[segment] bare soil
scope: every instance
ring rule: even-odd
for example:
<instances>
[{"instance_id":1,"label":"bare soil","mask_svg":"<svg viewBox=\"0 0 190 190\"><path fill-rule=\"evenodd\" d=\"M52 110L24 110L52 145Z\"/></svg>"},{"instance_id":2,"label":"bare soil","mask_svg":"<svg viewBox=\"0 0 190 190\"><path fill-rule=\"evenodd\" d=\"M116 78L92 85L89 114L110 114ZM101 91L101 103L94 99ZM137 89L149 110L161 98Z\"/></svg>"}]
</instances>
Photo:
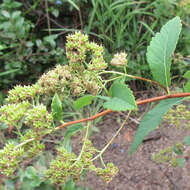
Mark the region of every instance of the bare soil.
<instances>
[{"instance_id":1,"label":"bare soil","mask_svg":"<svg viewBox=\"0 0 190 190\"><path fill-rule=\"evenodd\" d=\"M170 125L166 122L163 122L157 130L149 137L146 140L130 158L129 153L129 149L131 144L130 139L134 135L138 125L138 117L130 118L128 123L123 129L113 143L104 154L103 156L105 163L109 162L113 162L120 169L117 175L110 183L106 184L101 178L96 176L92 173L88 173L86 181L81 184L84 186L89 187L95 190L190 190L190 160L188 156L185 158L185 167L177 167L175 168L168 164L163 164L163 165L156 163L152 160L152 154L157 152L161 149L166 148L173 145L178 142L183 141L184 137L190 134L190 133L185 130L180 130L175 127ZM117 113L111 113L103 118L103 121L97 126L100 130L100 132L95 134L91 137L94 146L100 149L104 147L111 138L116 132L120 126L122 116ZM141 111L145 111L147 107L143 107Z\"/></svg>"}]
</instances>

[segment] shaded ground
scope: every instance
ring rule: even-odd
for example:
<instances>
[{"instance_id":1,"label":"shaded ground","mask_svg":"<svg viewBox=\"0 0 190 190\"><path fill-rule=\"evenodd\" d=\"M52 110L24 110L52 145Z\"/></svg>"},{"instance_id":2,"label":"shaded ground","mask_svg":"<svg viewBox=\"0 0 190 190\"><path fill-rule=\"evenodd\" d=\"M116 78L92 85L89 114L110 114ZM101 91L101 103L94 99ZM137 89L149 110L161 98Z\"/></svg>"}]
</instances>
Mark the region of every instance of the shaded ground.
<instances>
[{"instance_id":1,"label":"shaded ground","mask_svg":"<svg viewBox=\"0 0 190 190\"><path fill-rule=\"evenodd\" d=\"M107 150L104 155L104 162L113 162L119 168L119 172L117 176L107 185L101 178L94 175L92 173L88 174L86 182L82 184L85 186L90 187L94 190L190 190L190 161L187 156L185 162L185 166L182 168L179 167L175 168L169 165L160 165L151 160L152 154L153 153L157 152L161 149L165 148L184 139L184 136L189 135L190 133L184 130L178 130L175 126L170 126L166 123L161 124L161 125L153 135L153 139L152 137L141 145L137 152L136 151L131 158L128 153L131 144L130 139L127 134L131 134L127 132L130 129L132 136L135 133L138 121L131 118L128 124L121 132L112 145ZM112 113L112 114L105 116L102 123L97 127L100 129L100 133L96 133L96 134L92 136L92 142L96 147L101 148L105 145L116 132L120 125L119 117L117 113Z\"/></svg>"}]
</instances>

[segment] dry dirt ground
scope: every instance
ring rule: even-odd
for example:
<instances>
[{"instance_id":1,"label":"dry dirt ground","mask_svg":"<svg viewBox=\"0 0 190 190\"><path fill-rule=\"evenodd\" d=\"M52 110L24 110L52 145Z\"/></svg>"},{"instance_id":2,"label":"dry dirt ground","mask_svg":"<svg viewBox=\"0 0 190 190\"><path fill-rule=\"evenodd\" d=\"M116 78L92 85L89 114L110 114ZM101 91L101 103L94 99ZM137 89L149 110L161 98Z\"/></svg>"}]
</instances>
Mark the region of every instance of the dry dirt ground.
<instances>
[{"instance_id":1,"label":"dry dirt ground","mask_svg":"<svg viewBox=\"0 0 190 190\"><path fill-rule=\"evenodd\" d=\"M138 120L133 119L131 118L126 126L122 130L119 135L105 153L103 157L105 162L112 162L120 169L117 175L108 185L100 178L91 173L87 174L86 182L83 182L82 185L92 188L94 190L190 190L190 159L186 158L185 160L185 164L184 168L178 167L175 168L167 164L162 165L155 163L152 159L152 154L157 152L161 149L165 148L183 140L185 135L190 135L190 132L183 130L178 130L176 127L172 126L165 122L163 122L150 139L143 143L134 154L130 158L129 153L129 149L131 144L130 139L126 134L134 135L137 127ZM104 147L104 146L116 132L120 125L119 117L117 113L111 113L110 115L104 116L103 120L98 126L100 132L95 134L91 137L93 144L99 149ZM130 128L130 134L128 131Z\"/></svg>"}]
</instances>

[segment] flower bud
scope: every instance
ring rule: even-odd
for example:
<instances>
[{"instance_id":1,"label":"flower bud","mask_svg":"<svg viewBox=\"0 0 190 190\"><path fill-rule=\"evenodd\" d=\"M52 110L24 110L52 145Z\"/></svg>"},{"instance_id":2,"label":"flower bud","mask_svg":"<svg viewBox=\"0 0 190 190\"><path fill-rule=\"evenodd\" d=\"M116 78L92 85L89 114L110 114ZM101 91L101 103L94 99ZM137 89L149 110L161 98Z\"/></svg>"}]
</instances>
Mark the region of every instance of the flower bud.
<instances>
[{"instance_id":1,"label":"flower bud","mask_svg":"<svg viewBox=\"0 0 190 190\"><path fill-rule=\"evenodd\" d=\"M110 63L111 65L118 66L125 66L127 64L128 60L126 59L127 53L123 52L119 53L116 53Z\"/></svg>"}]
</instances>

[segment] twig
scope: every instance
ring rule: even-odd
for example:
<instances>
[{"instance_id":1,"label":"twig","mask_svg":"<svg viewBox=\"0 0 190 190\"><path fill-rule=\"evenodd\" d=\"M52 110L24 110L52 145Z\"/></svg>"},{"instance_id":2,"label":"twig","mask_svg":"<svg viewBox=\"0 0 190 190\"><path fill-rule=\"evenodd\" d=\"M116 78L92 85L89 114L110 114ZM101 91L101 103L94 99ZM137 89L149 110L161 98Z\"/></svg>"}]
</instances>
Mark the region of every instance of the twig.
<instances>
[{"instance_id":1,"label":"twig","mask_svg":"<svg viewBox=\"0 0 190 190\"><path fill-rule=\"evenodd\" d=\"M148 103L155 102L161 100L172 98L174 98L185 97L190 96L190 93L180 93L178 94L173 94L161 96L156 97L143 100L136 101L136 104L139 105L145 104ZM84 118L79 120L73 121L68 122L60 125L61 126L56 127L55 131L56 130L58 130L64 127L79 123L89 121L95 120L97 118L105 115L109 113L114 112L110 109L108 109L104 111L96 114L95 115L88 118Z\"/></svg>"},{"instance_id":2,"label":"twig","mask_svg":"<svg viewBox=\"0 0 190 190\"><path fill-rule=\"evenodd\" d=\"M105 71L98 74L107 74L105 73L117 74L128 77L135 79L141 80L152 83L153 84L157 86L160 86L163 90L164 88L164 90L168 95L168 91L167 88L163 85L156 81L155 81L148 79L138 76L131 75L127 74L114 71Z\"/></svg>"}]
</instances>

